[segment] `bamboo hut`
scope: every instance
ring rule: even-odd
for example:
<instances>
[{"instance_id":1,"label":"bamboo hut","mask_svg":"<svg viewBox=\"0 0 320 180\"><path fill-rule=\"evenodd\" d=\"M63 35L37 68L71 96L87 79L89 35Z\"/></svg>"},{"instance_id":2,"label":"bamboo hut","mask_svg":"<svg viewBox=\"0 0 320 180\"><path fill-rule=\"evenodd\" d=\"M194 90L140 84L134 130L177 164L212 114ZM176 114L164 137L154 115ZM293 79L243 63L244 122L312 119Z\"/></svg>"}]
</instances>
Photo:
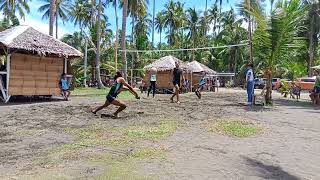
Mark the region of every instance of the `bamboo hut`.
<instances>
[{"instance_id":1,"label":"bamboo hut","mask_svg":"<svg viewBox=\"0 0 320 180\"><path fill-rule=\"evenodd\" d=\"M211 69L205 65L197 61L193 61L189 63L188 62L187 67L189 72L193 72L190 75L192 76L187 79L190 79L191 85L192 87L198 84L200 80L205 74L208 75L213 75L217 72Z\"/></svg>"},{"instance_id":2,"label":"bamboo hut","mask_svg":"<svg viewBox=\"0 0 320 180\"><path fill-rule=\"evenodd\" d=\"M5 69L0 72L0 86L2 98L5 102L8 102L11 96L22 95L26 96L39 95L60 95L59 80L62 73L70 73L68 70L70 66L70 60L82 56L81 52L70 46L48 35L42 33L28 26L17 26L0 32L0 54L5 57L6 64ZM1 79L6 79L5 84ZM4 75L7 78L3 78Z\"/></svg>"},{"instance_id":3,"label":"bamboo hut","mask_svg":"<svg viewBox=\"0 0 320 180\"><path fill-rule=\"evenodd\" d=\"M180 68L184 70L188 69L187 68L186 64L182 61L172 56L165 56L154 62L153 63L146 66L144 68L147 72L144 78L144 82L145 81L147 86L149 86L149 81L150 77L149 76L149 72L151 69L152 68L156 68L157 70L157 88L160 89L171 89L174 87L172 81L172 74L173 70L175 67L175 62L177 62L180 64Z\"/></svg>"}]
</instances>

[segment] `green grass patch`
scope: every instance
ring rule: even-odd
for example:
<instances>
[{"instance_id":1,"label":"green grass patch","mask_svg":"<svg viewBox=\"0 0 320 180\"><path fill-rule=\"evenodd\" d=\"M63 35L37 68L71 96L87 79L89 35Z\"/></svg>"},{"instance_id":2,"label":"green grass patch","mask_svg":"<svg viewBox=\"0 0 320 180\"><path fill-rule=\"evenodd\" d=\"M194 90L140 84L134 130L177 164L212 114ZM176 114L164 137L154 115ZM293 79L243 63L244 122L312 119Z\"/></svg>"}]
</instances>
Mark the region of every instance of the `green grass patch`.
<instances>
[{"instance_id":1,"label":"green grass patch","mask_svg":"<svg viewBox=\"0 0 320 180\"><path fill-rule=\"evenodd\" d=\"M110 89L111 88L105 88L101 89L95 88L86 87L88 88L81 87L80 88L76 88L72 91L72 95L77 96L106 96L108 93ZM133 95L128 91L124 91L119 94L119 98L129 100L135 99L134 95ZM137 93L139 93L138 90Z\"/></svg>"},{"instance_id":2,"label":"green grass patch","mask_svg":"<svg viewBox=\"0 0 320 180\"><path fill-rule=\"evenodd\" d=\"M164 157L164 155L166 150L162 148L161 149L155 148L143 148L145 149L140 149L132 152L130 156L134 158L160 158Z\"/></svg>"},{"instance_id":3,"label":"green grass patch","mask_svg":"<svg viewBox=\"0 0 320 180\"><path fill-rule=\"evenodd\" d=\"M210 130L221 132L230 136L238 137L242 138L252 136L258 134L261 130L261 128L255 126L254 124L243 121L221 121L221 120L217 122L210 126Z\"/></svg>"},{"instance_id":4,"label":"green grass patch","mask_svg":"<svg viewBox=\"0 0 320 180\"><path fill-rule=\"evenodd\" d=\"M125 135L129 137L130 138L139 138L149 140L156 140L167 136L171 134L178 128L178 124L177 121L161 121L160 124L154 125L137 125L131 126L126 129L125 130Z\"/></svg>"}]
</instances>

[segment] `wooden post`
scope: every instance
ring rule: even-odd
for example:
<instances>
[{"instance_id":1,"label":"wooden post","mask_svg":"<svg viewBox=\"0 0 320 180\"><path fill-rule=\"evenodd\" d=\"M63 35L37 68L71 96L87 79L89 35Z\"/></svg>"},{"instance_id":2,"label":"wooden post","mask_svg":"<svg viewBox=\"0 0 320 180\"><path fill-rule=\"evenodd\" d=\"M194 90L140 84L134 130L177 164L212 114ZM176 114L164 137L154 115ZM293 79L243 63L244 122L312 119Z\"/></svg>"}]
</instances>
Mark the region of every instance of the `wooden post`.
<instances>
[{"instance_id":1,"label":"wooden post","mask_svg":"<svg viewBox=\"0 0 320 180\"><path fill-rule=\"evenodd\" d=\"M6 102L5 102L6 104L9 100L11 96L9 94L9 89L10 77L11 63L11 54L8 54L7 57L7 68L6 66L7 70L7 86L6 90L7 94Z\"/></svg>"},{"instance_id":2,"label":"wooden post","mask_svg":"<svg viewBox=\"0 0 320 180\"><path fill-rule=\"evenodd\" d=\"M84 82L83 82L85 87L86 87L87 73L87 40L85 37L85 47L84 62Z\"/></svg>"},{"instance_id":3,"label":"wooden post","mask_svg":"<svg viewBox=\"0 0 320 180\"><path fill-rule=\"evenodd\" d=\"M67 74L67 60L68 59L64 58L64 73Z\"/></svg>"},{"instance_id":4,"label":"wooden post","mask_svg":"<svg viewBox=\"0 0 320 180\"><path fill-rule=\"evenodd\" d=\"M131 69L131 85L133 88L133 69Z\"/></svg>"},{"instance_id":5,"label":"wooden post","mask_svg":"<svg viewBox=\"0 0 320 180\"><path fill-rule=\"evenodd\" d=\"M193 92L193 73L191 69L190 73L191 71L191 92Z\"/></svg>"},{"instance_id":6,"label":"wooden post","mask_svg":"<svg viewBox=\"0 0 320 180\"><path fill-rule=\"evenodd\" d=\"M2 74L5 74L0 72L0 88L2 95L4 99L1 99L5 101L7 98L7 96L5 90L4 83L2 81ZM5 73L6 75L6 72Z\"/></svg>"}]
</instances>

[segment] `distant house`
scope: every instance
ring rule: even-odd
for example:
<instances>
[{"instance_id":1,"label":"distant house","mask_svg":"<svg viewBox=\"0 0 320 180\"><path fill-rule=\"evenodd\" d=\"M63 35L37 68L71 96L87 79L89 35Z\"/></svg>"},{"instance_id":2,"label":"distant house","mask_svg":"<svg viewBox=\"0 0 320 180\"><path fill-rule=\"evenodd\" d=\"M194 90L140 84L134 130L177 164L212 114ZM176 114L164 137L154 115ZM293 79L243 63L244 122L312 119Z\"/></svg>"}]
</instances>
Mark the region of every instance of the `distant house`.
<instances>
[{"instance_id":1,"label":"distant house","mask_svg":"<svg viewBox=\"0 0 320 180\"><path fill-rule=\"evenodd\" d=\"M193 61L187 64L187 68L189 72L192 72L192 84L193 86L199 83L200 79L202 78L204 74L208 75L212 75L217 74L217 72L211 69L205 65L197 61Z\"/></svg>"},{"instance_id":2,"label":"distant house","mask_svg":"<svg viewBox=\"0 0 320 180\"><path fill-rule=\"evenodd\" d=\"M17 26L0 32L0 54L5 57L6 70L0 72L1 77L6 76L6 82L1 82L0 88L1 88L2 99L7 102L11 96L22 95L30 96L31 95L60 95L59 85L58 85L60 77L62 73L68 73L68 65L73 58L81 57L83 55L78 50L50 36L42 33L28 26Z\"/></svg>"},{"instance_id":3,"label":"distant house","mask_svg":"<svg viewBox=\"0 0 320 180\"><path fill-rule=\"evenodd\" d=\"M180 68L184 70L188 70L185 68L187 68L186 64L182 61L172 56L165 56L154 62L144 67L144 68L147 72L145 77L144 78L144 79L148 86L150 77L149 78L149 73L148 73L151 68L156 68L157 70L157 88L162 89L173 89L172 74L173 70L176 66L175 67L175 62L177 62L180 64Z\"/></svg>"}]
</instances>

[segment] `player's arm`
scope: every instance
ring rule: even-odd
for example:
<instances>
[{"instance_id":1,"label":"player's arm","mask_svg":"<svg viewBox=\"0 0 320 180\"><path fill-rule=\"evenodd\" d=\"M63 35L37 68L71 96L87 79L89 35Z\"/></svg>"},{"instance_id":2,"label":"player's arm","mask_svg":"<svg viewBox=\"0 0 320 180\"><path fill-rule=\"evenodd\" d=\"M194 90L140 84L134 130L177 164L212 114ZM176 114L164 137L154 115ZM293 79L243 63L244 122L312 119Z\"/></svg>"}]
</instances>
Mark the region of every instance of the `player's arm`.
<instances>
[{"instance_id":1,"label":"player's arm","mask_svg":"<svg viewBox=\"0 0 320 180\"><path fill-rule=\"evenodd\" d=\"M125 90L129 90L129 92L133 94L136 98L136 99L140 99L139 95L137 93L132 87L132 86L127 83L124 79L125 78L120 78L119 81L121 83L126 87L122 88Z\"/></svg>"}]
</instances>

